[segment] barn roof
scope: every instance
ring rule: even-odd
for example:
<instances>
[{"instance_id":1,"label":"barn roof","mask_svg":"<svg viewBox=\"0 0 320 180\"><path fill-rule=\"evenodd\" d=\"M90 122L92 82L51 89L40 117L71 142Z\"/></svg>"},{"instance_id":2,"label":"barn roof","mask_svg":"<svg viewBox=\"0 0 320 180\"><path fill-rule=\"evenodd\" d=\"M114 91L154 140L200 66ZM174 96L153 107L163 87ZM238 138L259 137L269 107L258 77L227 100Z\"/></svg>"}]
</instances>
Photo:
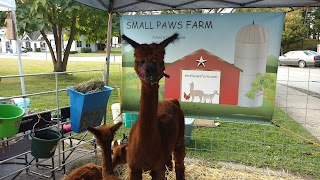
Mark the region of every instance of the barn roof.
<instances>
[{"instance_id":1,"label":"barn roof","mask_svg":"<svg viewBox=\"0 0 320 180\"><path fill-rule=\"evenodd\" d=\"M202 53L206 53L207 54L215 59L219 60L222 63L224 63L230 66L234 66L232 67L240 71L241 72L242 72L244 71L233 64L230 63L211 53L202 48L200 50L199 48L196 52L195 50L194 52L189 54L174 62L172 63L174 63L178 62L183 61L191 56L202 52Z\"/></svg>"},{"instance_id":2,"label":"barn roof","mask_svg":"<svg viewBox=\"0 0 320 180\"><path fill-rule=\"evenodd\" d=\"M171 10L194 9L202 9L225 8L261 8L284 7L295 7L316 6L320 6L320 0L160 0L162 1L156 0L74 0L76 1L89 6L108 12L127 12L142 11L165 10Z\"/></svg>"}]
</instances>

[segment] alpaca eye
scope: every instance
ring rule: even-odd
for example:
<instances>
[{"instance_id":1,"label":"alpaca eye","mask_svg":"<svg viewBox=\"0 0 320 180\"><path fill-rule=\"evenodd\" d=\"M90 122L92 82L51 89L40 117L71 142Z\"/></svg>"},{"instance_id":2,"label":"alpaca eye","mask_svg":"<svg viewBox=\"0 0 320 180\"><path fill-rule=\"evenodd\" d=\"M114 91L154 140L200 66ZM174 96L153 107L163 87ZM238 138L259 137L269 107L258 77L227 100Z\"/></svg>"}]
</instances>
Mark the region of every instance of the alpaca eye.
<instances>
[{"instance_id":1,"label":"alpaca eye","mask_svg":"<svg viewBox=\"0 0 320 180\"><path fill-rule=\"evenodd\" d=\"M144 61L140 61L138 65L140 68L144 63Z\"/></svg>"}]
</instances>

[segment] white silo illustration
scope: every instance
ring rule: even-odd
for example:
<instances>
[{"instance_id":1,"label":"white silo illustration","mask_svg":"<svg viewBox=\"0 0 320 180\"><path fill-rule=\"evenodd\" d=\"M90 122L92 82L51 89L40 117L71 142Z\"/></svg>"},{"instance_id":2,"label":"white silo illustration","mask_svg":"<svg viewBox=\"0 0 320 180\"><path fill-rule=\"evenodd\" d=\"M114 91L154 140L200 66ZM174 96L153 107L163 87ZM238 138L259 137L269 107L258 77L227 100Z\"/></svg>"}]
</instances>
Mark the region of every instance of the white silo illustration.
<instances>
[{"instance_id":1,"label":"white silo illustration","mask_svg":"<svg viewBox=\"0 0 320 180\"><path fill-rule=\"evenodd\" d=\"M251 83L255 80L258 73L264 74L266 71L266 67L268 47L268 34L267 30L263 27L259 25L253 23L240 29L236 36L235 49L235 58L234 65L239 68L243 70L240 75L239 87L238 96L238 106L247 107L258 107L262 105L263 101L263 92L258 92L253 100L245 96L251 89Z\"/></svg>"}]
</instances>

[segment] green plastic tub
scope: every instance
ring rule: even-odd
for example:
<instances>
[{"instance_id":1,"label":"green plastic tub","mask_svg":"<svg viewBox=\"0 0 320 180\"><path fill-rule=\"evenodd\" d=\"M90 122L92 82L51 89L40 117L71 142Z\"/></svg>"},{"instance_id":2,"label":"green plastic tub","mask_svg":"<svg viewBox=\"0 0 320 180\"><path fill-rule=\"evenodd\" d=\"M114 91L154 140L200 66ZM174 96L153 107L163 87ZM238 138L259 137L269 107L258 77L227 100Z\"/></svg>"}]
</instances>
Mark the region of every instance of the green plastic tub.
<instances>
[{"instance_id":1,"label":"green plastic tub","mask_svg":"<svg viewBox=\"0 0 320 180\"><path fill-rule=\"evenodd\" d=\"M0 138L9 137L13 136L17 134L19 130L21 121L25 113L24 109L21 108L17 106L9 104L0 104Z\"/></svg>"},{"instance_id":2,"label":"green plastic tub","mask_svg":"<svg viewBox=\"0 0 320 180\"><path fill-rule=\"evenodd\" d=\"M46 129L48 130L43 130L33 133L31 133L32 142L31 145L31 155L32 155L37 158L50 158L54 155L56 148L58 142L62 137L61 133L50 129Z\"/></svg>"}]
</instances>

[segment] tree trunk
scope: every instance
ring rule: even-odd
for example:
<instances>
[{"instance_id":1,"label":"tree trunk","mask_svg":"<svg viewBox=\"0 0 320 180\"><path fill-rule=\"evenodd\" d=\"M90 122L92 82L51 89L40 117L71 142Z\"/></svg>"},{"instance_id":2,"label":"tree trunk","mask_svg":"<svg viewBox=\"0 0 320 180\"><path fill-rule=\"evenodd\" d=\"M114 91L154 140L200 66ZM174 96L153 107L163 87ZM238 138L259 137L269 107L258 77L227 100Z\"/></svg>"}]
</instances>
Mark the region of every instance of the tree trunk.
<instances>
[{"instance_id":1,"label":"tree trunk","mask_svg":"<svg viewBox=\"0 0 320 180\"><path fill-rule=\"evenodd\" d=\"M67 64L72 42L74 38L76 30L76 16L73 17L70 33L70 35L67 46L66 47L64 55L63 52L64 50L62 42L63 35L62 28L63 28L61 24L56 24L53 22L51 17L49 15L49 22L51 23L52 27L52 31L54 36L55 44L56 48L54 53L53 48L49 40L44 31L40 31L49 48L54 68L53 67L54 72L63 72L67 71Z\"/></svg>"},{"instance_id":2,"label":"tree trunk","mask_svg":"<svg viewBox=\"0 0 320 180\"><path fill-rule=\"evenodd\" d=\"M54 72L65 72L67 68L65 67L67 67L66 64L65 64L60 61L56 61L54 64Z\"/></svg>"}]
</instances>

